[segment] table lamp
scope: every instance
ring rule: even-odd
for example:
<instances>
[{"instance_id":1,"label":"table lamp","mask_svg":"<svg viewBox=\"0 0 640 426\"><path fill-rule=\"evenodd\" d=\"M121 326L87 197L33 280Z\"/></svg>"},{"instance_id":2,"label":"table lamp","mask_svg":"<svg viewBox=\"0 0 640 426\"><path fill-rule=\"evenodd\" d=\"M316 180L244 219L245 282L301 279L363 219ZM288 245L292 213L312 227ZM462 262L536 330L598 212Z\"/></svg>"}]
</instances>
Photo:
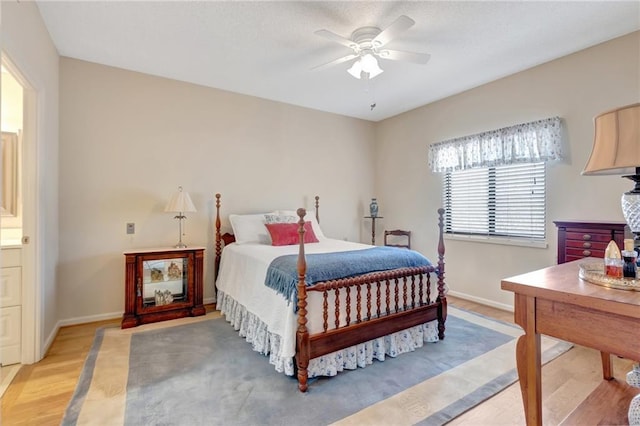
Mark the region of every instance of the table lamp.
<instances>
[{"instance_id":1,"label":"table lamp","mask_svg":"<svg viewBox=\"0 0 640 426\"><path fill-rule=\"evenodd\" d=\"M178 248L184 248L188 247L182 241L183 232L182 227L182 222L186 217L183 212L196 212L196 209L188 193L189 192L183 192L182 186L179 186L177 192L172 197L165 208L165 212L170 212L179 213L174 218L179 219L179 242L173 247Z\"/></svg>"},{"instance_id":2,"label":"table lamp","mask_svg":"<svg viewBox=\"0 0 640 426\"><path fill-rule=\"evenodd\" d=\"M622 209L625 219L631 230L635 235L635 247L640 246L640 102L605 112L594 118L595 131L593 148L589 159L582 173L584 175L601 175L620 174L636 183L634 188L622 195Z\"/></svg>"}]
</instances>

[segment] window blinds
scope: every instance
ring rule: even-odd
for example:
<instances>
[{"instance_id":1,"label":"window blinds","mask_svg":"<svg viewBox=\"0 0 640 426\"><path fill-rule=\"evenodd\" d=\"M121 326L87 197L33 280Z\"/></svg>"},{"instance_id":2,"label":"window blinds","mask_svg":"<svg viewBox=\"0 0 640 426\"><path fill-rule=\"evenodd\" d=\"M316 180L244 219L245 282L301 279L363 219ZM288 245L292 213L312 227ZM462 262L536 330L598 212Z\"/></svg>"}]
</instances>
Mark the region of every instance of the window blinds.
<instances>
[{"instance_id":1,"label":"window blinds","mask_svg":"<svg viewBox=\"0 0 640 426\"><path fill-rule=\"evenodd\" d=\"M545 235L545 205L546 201L545 162L509 165L446 173L444 180L445 228L446 233L456 234L543 239Z\"/></svg>"}]
</instances>

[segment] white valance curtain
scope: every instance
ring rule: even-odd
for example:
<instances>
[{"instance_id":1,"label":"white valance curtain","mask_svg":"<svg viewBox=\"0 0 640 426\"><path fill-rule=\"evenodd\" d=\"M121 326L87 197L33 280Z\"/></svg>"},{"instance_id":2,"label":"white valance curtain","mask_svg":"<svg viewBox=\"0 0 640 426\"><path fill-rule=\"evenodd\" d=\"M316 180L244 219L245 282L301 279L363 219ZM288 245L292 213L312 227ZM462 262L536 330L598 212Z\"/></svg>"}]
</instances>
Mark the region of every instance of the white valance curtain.
<instances>
[{"instance_id":1,"label":"white valance curtain","mask_svg":"<svg viewBox=\"0 0 640 426\"><path fill-rule=\"evenodd\" d=\"M561 139L561 119L557 117L545 119L449 140L433 144L429 149L429 167L434 172L448 172L478 168L482 168L521 163L532 163L563 159Z\"/></svg>"}]
</instances>

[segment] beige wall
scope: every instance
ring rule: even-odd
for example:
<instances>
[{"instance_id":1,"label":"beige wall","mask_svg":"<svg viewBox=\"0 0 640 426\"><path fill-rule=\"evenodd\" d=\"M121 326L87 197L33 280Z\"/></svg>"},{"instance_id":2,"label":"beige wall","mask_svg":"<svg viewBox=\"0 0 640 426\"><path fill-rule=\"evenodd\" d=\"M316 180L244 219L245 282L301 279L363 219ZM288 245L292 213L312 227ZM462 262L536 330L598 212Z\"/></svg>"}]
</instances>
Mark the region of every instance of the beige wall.
<instances>
[{"instance_id":1,"label":"beige wall","mask_svg":"<svg viewBox=\"0 0 640 426\"><path fill-rule=\"evenodd\" d=\"M36 341L35 353L22 353L28 362L41 357L56 328L59 315L57 308L58 291L57 282L58 244L58 55L41 18L35 2L1 2L1 34L2 52L9 57L30 86L29 99L36 98L36 104L26 106L31 112L33 108L33 128L26 128L24 141L29 158L35 159L25 168L25 201L35 209L24 212L25 230L35 243L24 250L38 250L30 257L35 264L23 265L23 278L27 283L24 288L23 301L24 316L30 319L26 324L29 329L33 327L34 309L39 312L41 323L35 323L35 330L30 329L26 337L29 342Z\"/></svg>"},{"instance_id":2,"label":"beige wall","mask_svg":"<svg viewBox=\"0 0 640 426\"><path fill-rule=\"evenodd\" d=\"M623 220L620 208L620 195L633 187L630 182L617 176L601 177L585 177L580 175L591 150L593 138L592 118L599 113L616 107L638 102L640 98L640 31L559 59L381 122L376 129L376 190L381 208L385 209L385 228L410 228L415 234L412 241L416 248L435 259L436 209L442 204L442 176L427 170L428 146L434 142L543 118L561 116L566 128L567 154L565 162L549 165L547 171L547 249L540 249L447 240L446 271L448 285L453 292L500 306L512 306L513 295L500 290L500 279L555 264L557 236L553 220Z\"/></svg>"},{"instance_id":3,"label":"beige wall","mask_svg":"<svg viewBox=\"0 0 640 426\"><path fill-rule=\"evenodd\" d=\"M222 193L223 213L268 211L274 209L312 208L315 194L321 196L321 223L326 234L338 239L361 240L361 218L373 190L374 124L368 122L218 90L66 58L60 58L60 229L59 298L60 320L75 321L106 314L121 313L124 308L124 251L128 249L174 245L178 238L178 222L163 208L179 184L189 192L198 211L187 214L185 242L206 247L205 299L213 299L213 247L214 193ZM126 236L126 222L136 223L136 235Z\"/></svg>"}]
</instances>

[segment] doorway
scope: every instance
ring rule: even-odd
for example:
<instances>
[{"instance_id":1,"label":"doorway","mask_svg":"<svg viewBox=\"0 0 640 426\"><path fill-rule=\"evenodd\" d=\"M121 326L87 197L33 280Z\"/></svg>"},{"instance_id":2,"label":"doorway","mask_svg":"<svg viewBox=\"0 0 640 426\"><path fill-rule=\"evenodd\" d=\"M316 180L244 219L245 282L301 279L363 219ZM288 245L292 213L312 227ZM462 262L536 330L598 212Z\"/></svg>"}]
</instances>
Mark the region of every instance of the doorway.
<instances>
[{"instance_id":1,"label":"doorway","mask_svg":"<svg viewBox=\"0 0 640 426\"><path fill-rule=\"evenodd\" d=\"M0 62L1 104L0 126L2 133L0 176L0 269L2 276L0 298L0 366L28 364L39 361L40 344L39 321L36 306L37 291L36 278L35 247L30 237L35 229L36 217L36 91L3 51Z\"/></svg>"}]
</instances>

